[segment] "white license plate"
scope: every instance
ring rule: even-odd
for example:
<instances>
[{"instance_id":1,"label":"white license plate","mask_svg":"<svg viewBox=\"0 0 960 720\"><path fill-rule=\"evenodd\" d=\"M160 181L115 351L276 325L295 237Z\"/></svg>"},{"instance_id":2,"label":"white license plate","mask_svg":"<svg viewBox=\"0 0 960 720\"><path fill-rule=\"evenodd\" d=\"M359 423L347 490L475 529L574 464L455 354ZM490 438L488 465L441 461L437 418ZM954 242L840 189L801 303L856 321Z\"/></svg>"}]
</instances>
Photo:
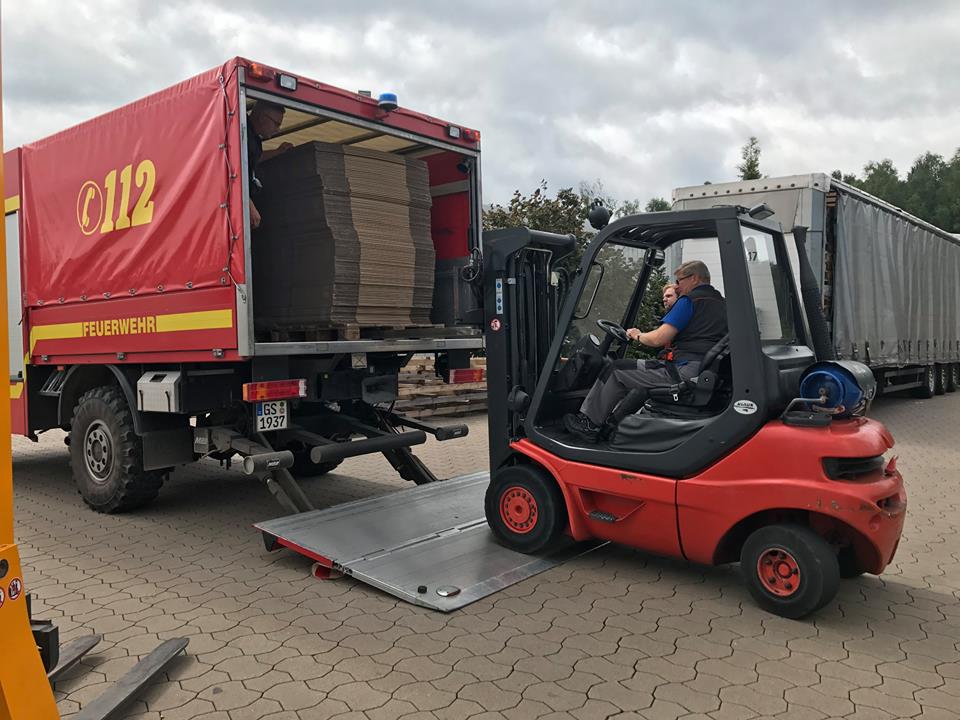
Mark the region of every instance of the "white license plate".
<instances>
[{"instance_id":1,"label":"white license plate","mask_svg":"<svg viewBox=\"0 0 960 720\"><path fill-rule=\"evenodd\" d=\"M256 403L256 425L257 431L263 431L278 430L287 428L288 420L288 403L285 399L280 401L266 401Z\"/></svg>"}]
</instances>

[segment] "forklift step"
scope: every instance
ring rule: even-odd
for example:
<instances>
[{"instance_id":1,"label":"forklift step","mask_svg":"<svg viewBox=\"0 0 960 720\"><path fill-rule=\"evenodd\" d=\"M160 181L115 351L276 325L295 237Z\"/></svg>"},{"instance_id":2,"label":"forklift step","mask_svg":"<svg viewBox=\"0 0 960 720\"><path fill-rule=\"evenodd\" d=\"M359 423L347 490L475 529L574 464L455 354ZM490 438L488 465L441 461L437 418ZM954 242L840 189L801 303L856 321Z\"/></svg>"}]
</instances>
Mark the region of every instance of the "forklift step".
<instances>
[{"instance_id":1,"label":"forklift step","mask_svg":"<svg viewBox=\"0 0 960 720\"><path fill-rule=\"evenodd\" d=\"M347 575L413 604L445 612L452 611L606 544L602 542L579 544L567 541L547 556L525 555L508 549L495 541L484 517L484 495L489 482L489 473L484 472L418 486L382 496L258 523L254 526L262 533L267 548L287 547L330 569Z\"/></svg>"},{"instance_id":2,"label":"forklift step","mask_svg":"<svg viewBox=\"0 0 960 720\"><path fill-rule=\"evenodd\" d=\"M588 517L599 522L613 523L617 522L619 518L611 513L599 510L594 510L588 513Z\"/></svg>"}]
</instances>

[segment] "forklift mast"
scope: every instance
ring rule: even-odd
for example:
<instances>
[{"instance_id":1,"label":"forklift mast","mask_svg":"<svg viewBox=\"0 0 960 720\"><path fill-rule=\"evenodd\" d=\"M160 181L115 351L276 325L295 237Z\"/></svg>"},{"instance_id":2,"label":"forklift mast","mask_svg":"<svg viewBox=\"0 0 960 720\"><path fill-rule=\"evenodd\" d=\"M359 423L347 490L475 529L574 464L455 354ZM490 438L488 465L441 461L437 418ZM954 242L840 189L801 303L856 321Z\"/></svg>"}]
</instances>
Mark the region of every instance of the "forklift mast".
<instances>
[{"instance_id":1,"label":"forklift mast","mask_svg":"<svg viewBox=\"0 0 960 720\"><path fill-rule=\"evenodd\" d=\"M556 263L574 250L577 239L572 235L562 235L522 228L487 231L484 236L484 313L487 359L490 468L499 468L510 456L509 443L520 436L523 413L530 403L530 393L536 386L547 359L557 326L560 310L568 285L553 269Z\"/></svg>"}]
</instances>

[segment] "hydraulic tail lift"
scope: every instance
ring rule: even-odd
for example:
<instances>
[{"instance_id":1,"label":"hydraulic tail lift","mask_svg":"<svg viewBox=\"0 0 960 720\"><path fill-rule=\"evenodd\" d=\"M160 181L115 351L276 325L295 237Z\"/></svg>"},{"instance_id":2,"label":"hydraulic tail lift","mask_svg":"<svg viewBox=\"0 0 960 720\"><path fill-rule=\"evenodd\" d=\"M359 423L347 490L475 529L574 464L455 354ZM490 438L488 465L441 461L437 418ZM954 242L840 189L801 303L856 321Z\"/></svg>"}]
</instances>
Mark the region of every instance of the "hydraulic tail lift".
<instances>
[{"instance_id":1,"label":"hydraulic tail lift","mask_svg":"<svg viewBox=\"0 0 960 720\"><path fill-rule=\"evenodd\" d=\"M575 250L574 237L521 229L484 232L483 273L490 471L328 509L258 524L268 548L290 547L327 569L343 572L411 602L443 610L459 607L608 541L705 565L739 562L746 586L757 603L768 611L795 619L831 602L842 578L884 571L896 552L905 517L906 497L895 459L885 457L894 440L881 424L864 416L877 389L869 367L835 359L820 306L820 295L804 248L805 228L794 227L799 288L781 226L765 219L774 213L764 205L640 214L607 224L608 214L590 212L599 230L572 274L559 261ZM578 411L591 387L617 370L637 367L625 329L635 325L651 277L677 249L683 260L706 260L705 285L713 278L726 319L727 335L710 340L695 377L685 379L676 369L664 386L632 391L617 404L593 438L571 433L562 419Z\"/></svg>"},{"instance_id":2,"label":"hydraulic tail lift","mask_svg":"<svg viewBox=\"0 0 960 720\"><path fill-rule=\"evenodd\" d=\"M524 555L495 542L483 514L483 498L489 483L489 473L483 472L419 486L375 498L347 503L323 510L297 514L257 524L268 550L287 547L315 561L314 574L324 578L336 573L347 575L414 604L446 612L455 610L597 547L600 543L562 543L543 556Z\"/></svg>"}]
</instances>

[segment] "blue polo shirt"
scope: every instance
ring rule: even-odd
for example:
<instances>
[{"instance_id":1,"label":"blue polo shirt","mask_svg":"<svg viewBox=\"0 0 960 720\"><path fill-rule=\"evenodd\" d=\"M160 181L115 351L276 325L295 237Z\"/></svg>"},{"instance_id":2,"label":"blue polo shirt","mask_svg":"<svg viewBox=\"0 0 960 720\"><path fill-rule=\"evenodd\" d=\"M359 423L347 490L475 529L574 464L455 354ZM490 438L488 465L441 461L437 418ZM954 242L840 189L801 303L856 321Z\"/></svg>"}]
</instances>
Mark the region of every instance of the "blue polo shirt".
<instances>
[{"instance_id":1,"label":"blue polo shirt","mask_svg":"<svg viewBox=\"0 0 960 720\"><path fill-rule=\"evenodd\" d=\"M694 305L691 299L686 296L682 296L677 299L674 305L662 319L661 322L672 326L679 332L683 331L687 326L692 318L694 310Z\"/></svg>"}]
</instances>

